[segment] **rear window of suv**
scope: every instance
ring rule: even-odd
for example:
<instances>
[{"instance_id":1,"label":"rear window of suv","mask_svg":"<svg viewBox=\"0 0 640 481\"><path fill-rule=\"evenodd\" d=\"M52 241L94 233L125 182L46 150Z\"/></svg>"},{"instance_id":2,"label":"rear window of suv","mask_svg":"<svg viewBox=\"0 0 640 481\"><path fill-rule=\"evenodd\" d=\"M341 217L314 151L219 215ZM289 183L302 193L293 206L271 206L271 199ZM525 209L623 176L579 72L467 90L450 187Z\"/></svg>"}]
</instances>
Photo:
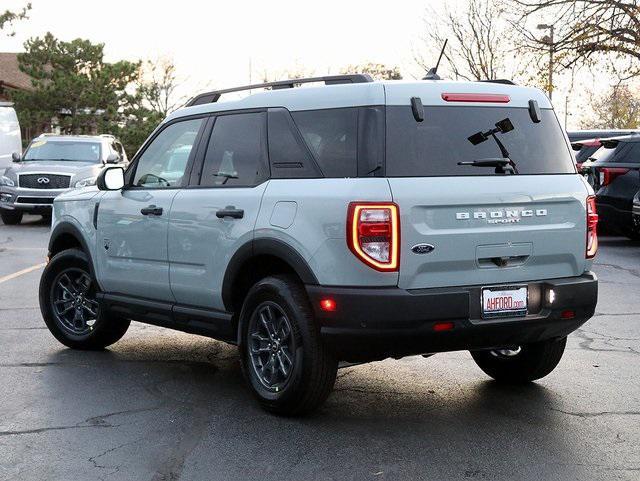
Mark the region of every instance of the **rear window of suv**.
<instances>
[{"instance_id":1,"label":"rear window of suv","mask_svg":"<svg viewBox=\"0 0 640 481\"><path fill-rule=\"evenodd\" d=\"M592 157L593 161L606 162L631 163L640 163L640 142L620 142L614 147L603 146Z\"/></svg>"},{"instance_id":2,"label":"rear window of suv","mask_svg":"<svg viewBox=\"0 0 640 481\"><path fill-rule=\"evenodd\" d=\"M527 108L424 106L424 121L416 122L409 106L388 106L386 110L386 175L392 177L453 176L466 175L494 175L494 168L463 165L457 163L485 159L502 157L499 147L491 137L479 144L473 145L467 138L478 132L485 132L495 127L496 123L508 117L515 128L511 131L496 134L508 151L520 174L565 174L575 173L573 158L553 110L541 109L541 120L538 124L532 121Z\"/></svg>"}]
</instances>

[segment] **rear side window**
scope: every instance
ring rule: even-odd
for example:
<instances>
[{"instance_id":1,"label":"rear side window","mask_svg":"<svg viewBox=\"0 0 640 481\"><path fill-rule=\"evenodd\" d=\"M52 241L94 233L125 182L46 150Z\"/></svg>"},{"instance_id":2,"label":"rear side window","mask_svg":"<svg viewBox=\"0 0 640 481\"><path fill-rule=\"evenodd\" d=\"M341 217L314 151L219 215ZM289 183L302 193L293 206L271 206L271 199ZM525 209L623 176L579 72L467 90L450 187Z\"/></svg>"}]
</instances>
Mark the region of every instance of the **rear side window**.
<instances>
[{"instance_id":1,"label":"rear side window","mask_svg":"<svg viewBox=\"0 0 640 481\"><path fill-rule=\"evenodd\" d=\"M264 123L265 113L245 113L243 114L224 115L216 118L206 151L200 185L205 186L255 186L264 178Z\"/></svg>"},{"instance_id":2,"label":"rear side window","mask_svg":"<svg viewBox=\"0 0 640 481\"><path fill-rule=\"evenodd\" d=\"M575 173L572 155L553 111L544 108L541 112L541 123L532 122L527 108L424 106L424 122L415 122L410 106L388 106L386 113L387 136L386 141L386 175L393 177L480 175L494 175L494 169L490 167L477 167L457 164L463 162L502 157L499 147L491 137L475 146L467 138L479 132L485 132L495 127L496 123L508 117L515 128L509 132L495 134L508 150L511 159L516 162L520 174L548 174Z\"/></svg>"},{"instance_id":3,"label":"rear side window","mask_svg":"<svg viewBox=\"0 0 640 481\"><path fill-rule=\"evenodd\" d=\"M325 177L357 177L358 112L358 108L344 108L342 109L334 109L292 112L292 116L305 142L315 158Z\"/></svg>"}]
</instances>

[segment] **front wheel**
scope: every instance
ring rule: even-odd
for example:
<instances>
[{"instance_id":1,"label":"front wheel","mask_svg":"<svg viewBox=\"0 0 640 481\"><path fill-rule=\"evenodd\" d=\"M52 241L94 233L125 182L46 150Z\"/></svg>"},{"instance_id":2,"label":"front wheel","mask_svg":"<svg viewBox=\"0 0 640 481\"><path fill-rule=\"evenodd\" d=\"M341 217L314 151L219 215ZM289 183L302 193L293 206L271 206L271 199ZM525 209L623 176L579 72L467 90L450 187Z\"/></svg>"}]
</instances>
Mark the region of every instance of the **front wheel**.
<instances>
[{"instance_id":1,"label":"front wheel","mask_svg":"<svg viewBox=\"0 0 640 481\"><path fill-rule=\"evenodd\" d=\"M101 350L122 338L129 327L130 321L103 313L97 300L98 289L89 267L89 260L82 250L70 249L56 254L46 266L40 281L39 296L41 312L47 326L56 339L70 348L86 350Z\"/></svg>"},{"instance_id":2,"label":"front wheel","mask_svg":"<svg viewBox=\"0 0 640 481\"><path fill-rule=\"evenodd\" d=\"M23 212L1 212L0 216L2 220L5 225L19 225L22 220L23 216Z\"/></svg>"},{"instance_id":3,"label":"front wheel","mask_svg":"<svg viewBox=\"0 0 640 481\"><path fill-rule=\"evenodd\" d=\"M557 366L563 354L566 344L566 337L559 339L552 339L511 348L477 351L472 351L471 355L478 366L488 375L497 381L510 384L526 383L546 376Z\"/></svg>"},{"instance_id":4,"label":"front wheel","mask_svg":"<svg viewBox=\"0 0 640 481\"><path fill-rule=\"evenodd\" d=\"M304 289L294 278L287 276L275 276L263 279L253 286L246 297L240 314L242 330L241 357L243 372L254 394L265 409L271 412L284 415L302 415L317 409L326 399L333 388L337 371L337 361L321 341L319 328L316 323Z\"/></svg>"}]
</instances>

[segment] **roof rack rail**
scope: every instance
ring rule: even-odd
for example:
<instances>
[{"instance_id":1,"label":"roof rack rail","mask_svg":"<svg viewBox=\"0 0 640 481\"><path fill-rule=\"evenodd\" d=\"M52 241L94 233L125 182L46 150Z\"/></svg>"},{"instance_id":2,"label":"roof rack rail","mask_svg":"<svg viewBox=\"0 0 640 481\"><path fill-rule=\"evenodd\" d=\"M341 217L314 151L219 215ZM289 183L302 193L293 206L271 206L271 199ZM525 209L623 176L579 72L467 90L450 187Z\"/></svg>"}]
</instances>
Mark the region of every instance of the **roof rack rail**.
<instances>
[{"instance_id":1,"label":"roof rack rail","mask_svg":"<svg viewBox=\"0 0 640 481\"><path fill-rule=\"evenodd\" d=\"M494 83L512 85L516 85L516 83L511 80L507 79L487 79L483 80L479 80L479 82L490 83Z\"/></svg>"},{"instance_id":2,"label":"roof rack rail","mask_svg":"<svg viewBox=\"0 0 640 481\"><path fill-rule=\"evenodd\" d=\"M358 83L365 83L374 81L369 74L348 74L346 75L339 75L316 77L293 79L241 86L202 93L190 99L185 105L185 107L217 102L223 94L261 88L270 88L273 90L293 88L301 84L308 83L323 82L327 85Z\"/></svg>"}]
</instances>

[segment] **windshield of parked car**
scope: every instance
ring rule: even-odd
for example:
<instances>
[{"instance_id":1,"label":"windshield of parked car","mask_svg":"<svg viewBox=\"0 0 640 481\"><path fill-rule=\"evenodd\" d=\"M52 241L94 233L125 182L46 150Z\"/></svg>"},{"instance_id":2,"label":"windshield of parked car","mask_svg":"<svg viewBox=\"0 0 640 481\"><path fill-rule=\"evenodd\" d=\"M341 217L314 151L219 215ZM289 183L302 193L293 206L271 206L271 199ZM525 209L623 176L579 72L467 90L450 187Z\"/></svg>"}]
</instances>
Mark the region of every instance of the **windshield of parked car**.
<instances>
[{"instance_id":1,"label":"windshield of parked car","mask_svg":"<svg viewBox=\"0 0 640 481\"><path fill-rule=\"evenodd\" d=\"M23 160L28 161L78 161L99 163L101 159L101 147L99 142L60 140L52 140L45 139L33 141L27 150L24 155Z\"/></svg>"}]
</instances>

